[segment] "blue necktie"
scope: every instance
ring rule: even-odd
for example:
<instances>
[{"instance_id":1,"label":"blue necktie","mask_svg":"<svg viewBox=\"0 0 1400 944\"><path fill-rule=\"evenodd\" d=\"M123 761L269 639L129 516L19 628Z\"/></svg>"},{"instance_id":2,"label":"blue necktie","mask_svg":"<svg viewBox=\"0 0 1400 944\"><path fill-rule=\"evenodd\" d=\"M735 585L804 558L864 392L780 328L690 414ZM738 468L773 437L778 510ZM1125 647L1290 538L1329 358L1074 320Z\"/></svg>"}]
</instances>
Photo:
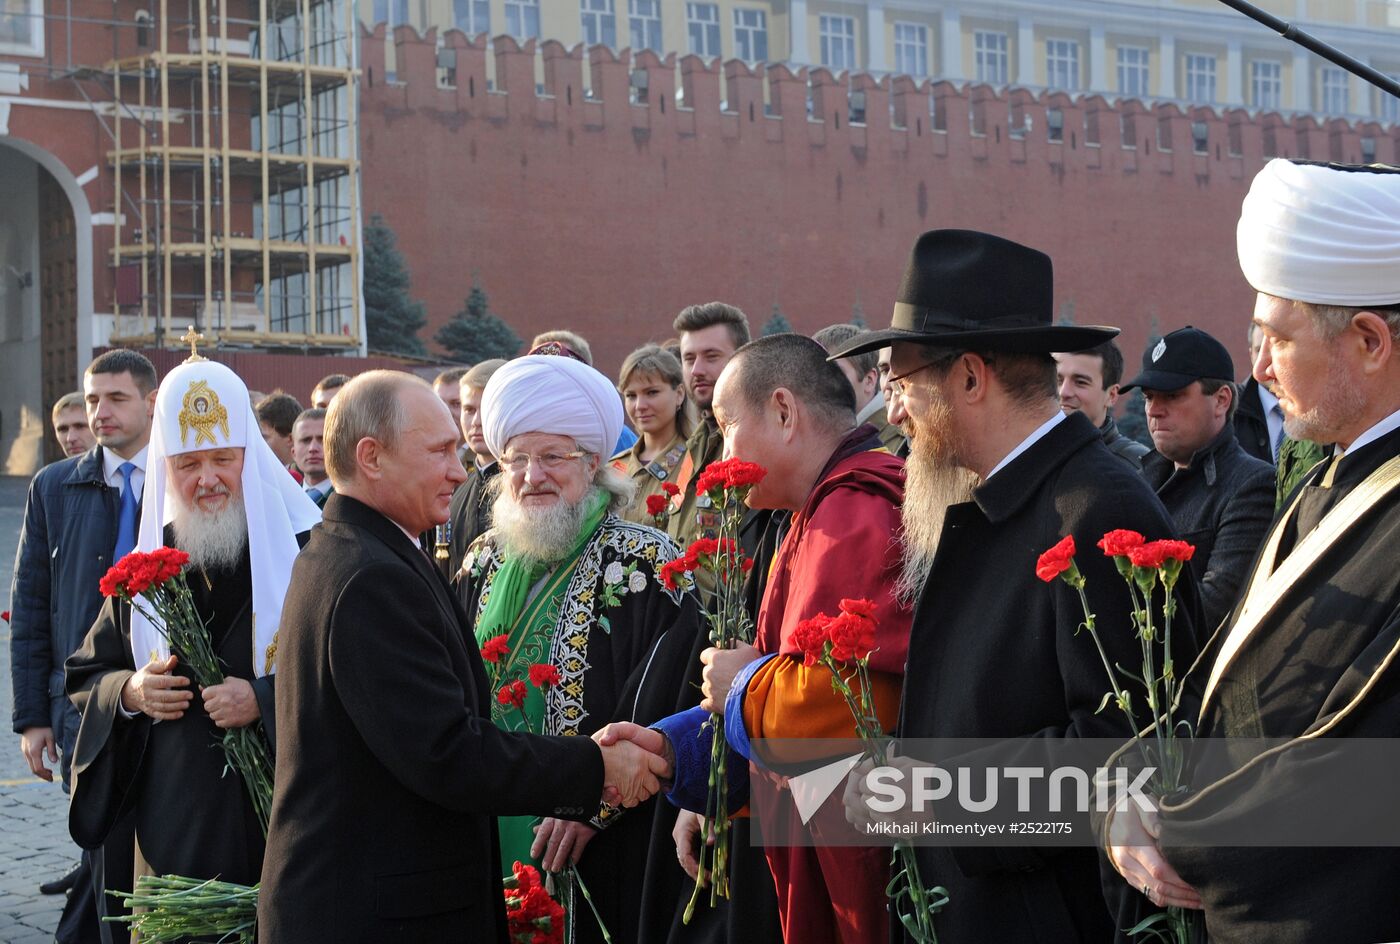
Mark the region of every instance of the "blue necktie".
<instances>
[{"instance_id":1,"label":"blue necktie","mask_svg":"<svg viewBox=\"0 0 1400 944\"><path fill-rule=\"evenodd\" d=\"M133 550L136 543L136 524L138 504L131 483L131 477L136 468L132 462L125 462L119 468L123 478L116 542L113 554L114 563Z\"/></svg>"},{"instance_id":2,"label":"blue necktie","mask_svg":"<svg viewBox=\"0 0 1400 944\"><path fill-rule=\"evenodd\" d=\"M1272 443L1272 450L1275 461L1277 461L1279 451L1283 442L1286 437L1286 432L1283 426L1284 416L1283 412L1277 403L1271 408L1271 416L1277 417L1280 423L1279 430Z\"/></svg>"}]
</instances>

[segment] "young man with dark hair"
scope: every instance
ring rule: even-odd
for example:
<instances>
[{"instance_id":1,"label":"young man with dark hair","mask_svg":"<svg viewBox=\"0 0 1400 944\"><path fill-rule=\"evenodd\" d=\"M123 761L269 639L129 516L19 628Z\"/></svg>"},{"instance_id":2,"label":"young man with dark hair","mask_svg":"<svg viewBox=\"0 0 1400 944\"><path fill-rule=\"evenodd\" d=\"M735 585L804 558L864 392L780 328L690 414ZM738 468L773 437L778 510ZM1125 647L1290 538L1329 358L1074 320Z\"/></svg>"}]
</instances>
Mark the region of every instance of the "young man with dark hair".
<instances>
[{"instance_id":1,"label":"young man with dark hair","mask_svg":"<svg viewBox=\"0 0 1400 944\"><path fill-rule=\"evenodd\" d=\"M254 408L262 436L285 467L290 469L294 466L292 437L293 425L303 410L301 404L293 397L279 390L263 398Z\"/></svg>"},{"instance_id":2,"label":"young man with dark hair","mask_svg":"<svg viewBox=\"0 0 1400 944\"><path fill-rule=\"evenodd\" d=\"M1113 453L1139 469L1149 447L1121 434L1111 413L1119 396L1124 363L1121 352L1115 342L1110 340L1080 352L1053 354L1056 364L1056 376L1061 407L1066 414L1080 410L1101 432L1105 443Z\"/></svg>"},{"instance_id":3,"label":"young man with dark hair","mask_svg":"<svg viewBox=\"0 0 1400 944\"><path fill-rule=\"evenodd\" d=\"M324 507L326 500L333 491L333 486L329 479L325 464L323 435L326 410L312 408L301 412L293 426L293 458L302 475L302 486L318 507Z\"/></svg>"},{"instance_id":4,"label":"young man with dark hair","mask_svg":"<svg viewBox=\"0 0 1400 944\"><path fill-rule=\"evenodd\" d=\"M348 375L341 373L335 373L322 378L313 389L311 399L313 408L326 409L342 387L352 379Z\"/></svg>"},{"instance_id":5,"label":"young man with dark hair","mask_svg":"<svg viewBox=\"0 0 1400 944\"><path fill-rule=\"evenodd\" d=\"M21 749L33 774L50 782L54 777L49 765L61 761L59 771L67 790L80 717L63 694L64 659L78 649L104 601L97 585L109 566L135 546L156 388L156 370L149 360L137 352L119 349L101 354L83 374L86 417L97 444L86 452L44 467L31 482L12 584L11 660L14 730L21 735ZM102 850L86 853L78 869L53 889L73 888L55 939L61 942L96 939L98 913L110 913L110 903L101 899ZM117 876L130 875L130 843L112 842L110 871Z\"/></svg>"},{"instance_id":6,"label":"young man with dark hair","mask_svg":"<svg viewBox=\"0 0 1400 944\"><path fill-rule=\"evenodd\" d=\"M720 374L738 348L749 342L750 332L747 316L735 306L716 301L684 308L674 319L673 327L680 335L681 362L687 391L700 413L701 421L687 443L687 451L675 481L682 490L675 503L676 511L670 518L669 531L683 549L698 537L715 537L718 525L717 517L706 497L695 495L694 482L706 466L720 458L724 443L716 427L711 408L715 385Z\"/></svg>"}]
</instances>

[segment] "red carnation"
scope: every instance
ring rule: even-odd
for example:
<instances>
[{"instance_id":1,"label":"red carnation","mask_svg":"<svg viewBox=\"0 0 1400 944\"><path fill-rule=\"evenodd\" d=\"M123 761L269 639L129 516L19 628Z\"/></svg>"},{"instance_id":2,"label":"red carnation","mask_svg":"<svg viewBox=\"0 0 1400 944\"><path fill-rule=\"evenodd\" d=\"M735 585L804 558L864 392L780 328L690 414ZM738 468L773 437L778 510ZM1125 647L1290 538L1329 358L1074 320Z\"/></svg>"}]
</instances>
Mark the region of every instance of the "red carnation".
<instances>
[{"instance_id":1,"label":"red carnation","mask_svg":"<svg viewBox=\"0 0 1400 944\"><path fill-rule=\"evenodd\" d=\"M1194 556L1195 547L1187 542L1178 540L1161 540L1153 543L1161 545L1164 558L1168 560L1173 560L1183 563L1189 561Z\"/></svg>"},{"instance_id":2,"label":"red carnation","mask_svg":"<svg viewBox=\"0 0 1400 944\"><path fill-rule=\"evenodd\" d=\"M792 633L792 643L804 657L804 665L810 667L816 665L824 655L825 647L830 638L829 629L832 619L824 614L819 614L797 624Z\"/></svg>"},{"instance_id":3,"label":"red carnation","mask_svg":"<svg viewBox=\"0 0 1400 944\"><path fill-rule=\"evenodd\" d=\"M540 887L541 883L538 871L535 867L521 862L518 860L513 863L512 869L519 891L522 895L534 887Z\"/></svg>"},{"instance_id":4,"label":"red carnation","mask_svg":"<svg viewBox=\"0 0 1400 944\"><path fill-rule=\"evenodd\" d=\"M7 624L11 622L11 613L9 610L0 611L0 619Z\"/></svg>"},{"instance_id":5,"label":"red carnation","mask_svg":"<svg viewBox=\"0 0 1400 944\"><path fill-rule=\"evenodd\" d=\"M687 558L677 558L663 564L660 570L660 577L664 586L668 589L674 591L678 590L680 586L678 575L687 573L694 568L695 562Z\"/></svg>"},{"instance_id":6,"label":"red carnation","mask_svg":"<svg viewBox=\"0 0 1400 944\"><path fill-rule=\"evenodd\" d=\"M686 552L686 557L695 560L703 556L713 556L718 549L719 545L718 541L713 538L699 538L690 545Z\"/></svg>"},{"instance_id":7,"label":"red carnation","mask_svg":"<svg viewBox=\"0 0 1400 944\"><path fill-rule=\"evenodd\" d=\"M731 459L709 464L697 479L696 488L697 493L706 493L719 489L745 489L761 481L765 476L767 470L760 465L735 459Z\"/></svg>"},{"instance_id":8,"label":"red carnation","mask_svg":"<svg viewBox=\"0 0 1400 944\"><path fill-rule=\"evenodd\" d=\"M866 599L841 599L838 605L841 612L873 621L875 617L876 603Z\"/></svg>"},{"instance_id":9,"label":"red carnation","mask_svg":"<svg viewBox=\"0 0 1400 944\"><path fill-rule=\"evenodd\" d=\"M529 670L529 676L530 684L542 690L560 684L560 675L558 669L552 664L544 663L532 665Z\"/></svg>"},{"instance_id":10,"label":"red carnation","mask_svg":"<svg viewBox=\"0 0 1400 944\"><path fill-rule=\"evenodd\" d=\"M661 487L667 496L674 497L679 495L681 490L679 486L672 482L664 482Z\"/></svg>"},{"instance_id":11,"label":"red carnation","mask_svg":"<svg viewBox=\"0 0 1400 944\"><path fill-rule=\"evenodd\" d=\"M1135 567L1151 569L1160 568L1168 558L1168 553L1163 541L1152 541L1130 549L1127 556L1131 564Z\"/></svg>"},{"instance_id":12,"label":"red carnation","mask_svg":"<svg viewBox=\"0 0 1400 944\"><path fill-rule=\"evenodd\" d=\"M527 688L525 682L521 680L515 680L502 686L497 695L497 699L500 704L522 709L527 695Z\"/></svg>"},{"instance_id":13,"label":"red carnation","mask_svg":"<svg viewBox=\"0 0 1400 944\"><path fill-rule=\"evenodd\" d=\"M1132 548L1140 546L1146 542L1142 534L1131 530L1119 529L1107 532L1097 544L1103 551L1106 556L1112 557L1125 556Z\"/></svg>"},{"instance_id":14,"label":"red carnation","mask_svg":"<svg viewBox=\"0 0 1400 944\"><path fill-rule=\"evenodd\" d=\"M646 506L648 514L654 517L659 517L666 512L669 504L669 500L667 496L663 494L653 494L646 497Z\"/></svg>"},{"instance_id":15,"label":"red carnation","mask_svg":"<svg viewBox=\"0 0 1400 944\"><path fill-rule=\"evenodd\" d=\"M491 638L484 645L481 650L481 654L484 661L492 663L496 663L509 653L508 637L505 633Z\"/></svg>"},{"instance_id":16,"label":"red carnation","mask_svg":"<svg viewBox=\"0 0 1400 944\"><path fill-rule=\"evenodd\" d=\"M742 560L740 565L742 572L747 573L752 570L755 561L749 557L744 557Z\"/></svg>"},{"instance_id":17,"label":"red carnation","mask_svg":"<svg viewBox=\"0 0 1400 944\"><path fill-rule=\"evenodd\" d=\"M1047 583L1074 567L1075 543L1072 535L1067 535L1053 547L1040 555L1036 567L1036 576Z\"/></svg>"},{"instance_id":18,"label":"red carnation","mask_svg":"<svg viewBox=\"0 0 1400 944\"><path fill-rule=\"evenodd\" d=\"M874 621L847 613L843 613L830 622L827 630L832 646L831 655L837 662L852 662L868 658L874 646Z\"/></svg>"}]
</instances>

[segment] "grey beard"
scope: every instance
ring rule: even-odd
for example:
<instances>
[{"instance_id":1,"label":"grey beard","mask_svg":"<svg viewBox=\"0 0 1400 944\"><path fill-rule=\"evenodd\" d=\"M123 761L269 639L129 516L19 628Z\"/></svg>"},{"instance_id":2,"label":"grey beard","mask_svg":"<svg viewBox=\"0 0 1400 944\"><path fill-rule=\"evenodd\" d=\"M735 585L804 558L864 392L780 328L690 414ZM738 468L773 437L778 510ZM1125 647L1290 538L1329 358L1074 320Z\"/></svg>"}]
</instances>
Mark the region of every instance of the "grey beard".
<instances>
[{"instance_id":1,"label":"grey beard","mask_svg":"<svg viewBox=\"0 0 1400 944\"><path fill-rule=\"evenodd\" d=\"M952 505L970 500L979 479L975 474L945 459L941 461L927 453L928 449L920 450L916 436L913 449L906 465L906 479L904 503L901 509L902 526L902 568L894 589L897 601L912 606L917 601L933 565L948 508Z\"/></svg>"},{"instance_id":2,"label":"grey beard","mask_svg":"<svg viewBox=\"0 0 1400 944\"><path fill-rule=\"evenodd\" d=\"M241 561L248 542L248 524L241 496L231 496L227 505L219 512L206 512L177 502L177 511L172 523L176 547L189 554L191 565L204 570L234 569Z\"/></svg>"},{"instance_id":3,"label":"grey beard","mask_svg":"<svg viewBox=\"0 0 1400 944\"><path fill-rule=\"evenodd\" d=\"M598 488L592 485L577 503L558 502L545 508L523 506L515 501L504 486L494 502L492 522L497 544L505 556L521 558L531 563L553 563L561 560L573 549L579 538L587 507Z\"/></svg>"}]
</instances>

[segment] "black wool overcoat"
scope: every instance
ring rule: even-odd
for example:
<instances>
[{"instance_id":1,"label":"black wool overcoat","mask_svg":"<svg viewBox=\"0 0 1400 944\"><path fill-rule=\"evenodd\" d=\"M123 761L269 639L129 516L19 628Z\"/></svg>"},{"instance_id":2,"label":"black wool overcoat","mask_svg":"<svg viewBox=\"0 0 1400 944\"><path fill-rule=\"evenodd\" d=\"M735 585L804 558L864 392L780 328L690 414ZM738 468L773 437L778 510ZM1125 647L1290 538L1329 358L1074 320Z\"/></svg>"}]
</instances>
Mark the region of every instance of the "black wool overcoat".
<instances>
[{"instance_id":1,"label":"black wool overcoat","mask_svg":"<svg viewBox=\"0 0 1400 944\"><path fill-rule=\"evenodd\" d=\"M428 557L390 519L347 495L331 496L320 524L296 562L279 632L277 703L279 719L276 786L259 909L259 940L265 944L506 941L495 815L533 813L585 820L597 810L604 782L601 755L589 738L553 738L502 732L491 721L487 675L462 610Z\"/></svg>"},{"instance_id":2,"label":"black wool overcoat","mask_svg":"<svg viewBox=\"0 0 1400 944\"><path fill-rule=\"evenodd\" d=\"M1096 712L1110 684L1089 634L1078 630L1084 616L1078 594L1060 579L1045 584L1034 574L1038 556L1068 534L1074 535L1091 608L1110 660L1133 668L1143 661L1130 625L1131 604L1125 582L1095 544L1109 530L1131 528L1150 540L1175 536L1169 516L1144 479L1105 446L1097 429L1079 413L1070 415L975 490L973 501L950 506L933 564L914 614L898 733L903 738L983 738L987 739L1126 738L1132 733L1125 718L1112 707ZM925 885L946 885L951 900L935 921L942 944L997 942L1101 942L1113 939L1115 923L1128 919L1144 899L1111 874L1095 849L980 846L918 848L918 858ZM1177 665L1189 666L1197 650L1191 615L1200 612L1194 586L1183 578L1173 634Z\"/></svg>"}]
</instances>

